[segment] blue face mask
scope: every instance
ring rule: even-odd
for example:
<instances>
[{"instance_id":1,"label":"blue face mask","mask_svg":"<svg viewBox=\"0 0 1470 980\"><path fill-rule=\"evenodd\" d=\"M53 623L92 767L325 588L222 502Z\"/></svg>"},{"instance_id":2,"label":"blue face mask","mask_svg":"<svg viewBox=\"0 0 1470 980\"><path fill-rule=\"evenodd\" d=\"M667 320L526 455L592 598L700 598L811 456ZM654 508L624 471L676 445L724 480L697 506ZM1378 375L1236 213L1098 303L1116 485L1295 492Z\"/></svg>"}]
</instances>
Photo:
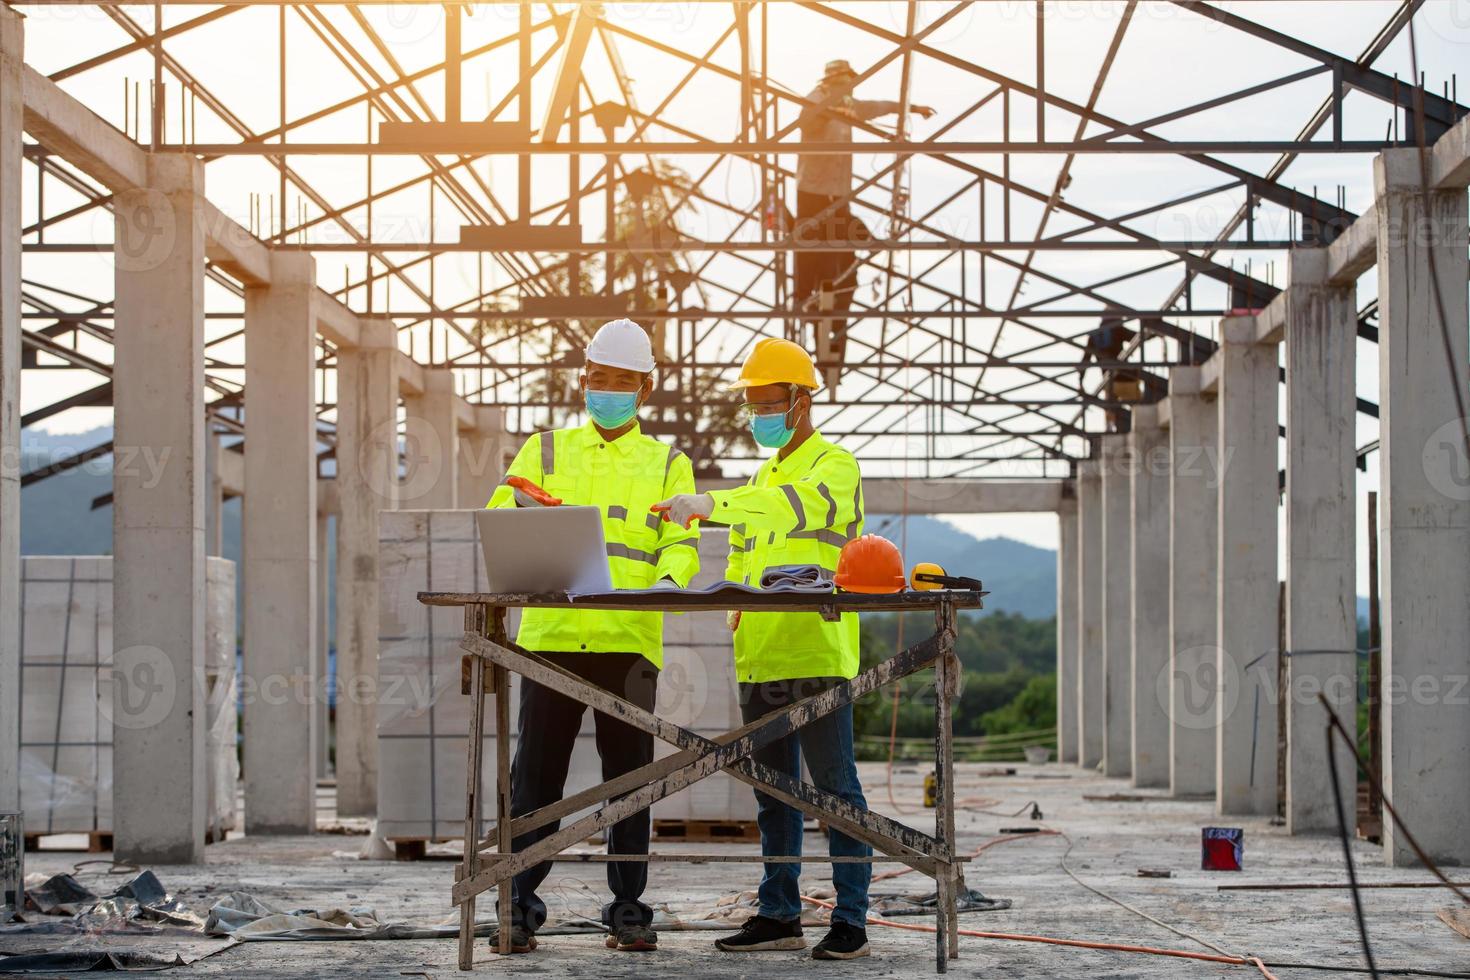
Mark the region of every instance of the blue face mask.
<instances>
[{"instance_id":1,"label":"blue face mask","mask_svg":"<svg viewBox=\"0 0 1470 980\"><path fill-rule=\"evenodd\" d=\"M755 440L760 446L778 449L786 445L794 435L794 428L786 424L788 412L779 413L753 416L750 422L750 429Z\"/></svg>"},{"instance_id":2,"label":"blue face mask","mask_svg":"<svg viewBox=\"0 0 1470 980\"><path fill-rule=\"evenodd\" d=\"M637 392L604 391L587 389L585 393L585 402L588 413L594 423L604 429L617 429L632 419L637 411Z\"/></svg>"}]
</instances>

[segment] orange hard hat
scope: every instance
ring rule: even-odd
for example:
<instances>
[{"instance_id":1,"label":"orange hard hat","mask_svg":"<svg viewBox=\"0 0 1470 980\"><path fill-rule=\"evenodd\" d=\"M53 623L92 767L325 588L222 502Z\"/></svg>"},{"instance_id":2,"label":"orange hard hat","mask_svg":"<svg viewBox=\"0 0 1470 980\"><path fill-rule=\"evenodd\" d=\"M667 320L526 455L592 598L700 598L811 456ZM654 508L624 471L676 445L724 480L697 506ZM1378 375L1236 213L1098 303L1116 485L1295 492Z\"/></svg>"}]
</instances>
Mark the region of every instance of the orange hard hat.
<instances>
[{"instance_id":1,"label":"orange hard hat","mask_svg":"<svg viewBox=\"0 0 1470 980\"><path fill-rule=\"evenodd\" d=\"M834 580L837 587L849 592L866 593L897 593L905 588L906 581L902 557L896 545L888 539L876 534L867 534L848 542L841 550Z\"/></svg>"}]
</instances>

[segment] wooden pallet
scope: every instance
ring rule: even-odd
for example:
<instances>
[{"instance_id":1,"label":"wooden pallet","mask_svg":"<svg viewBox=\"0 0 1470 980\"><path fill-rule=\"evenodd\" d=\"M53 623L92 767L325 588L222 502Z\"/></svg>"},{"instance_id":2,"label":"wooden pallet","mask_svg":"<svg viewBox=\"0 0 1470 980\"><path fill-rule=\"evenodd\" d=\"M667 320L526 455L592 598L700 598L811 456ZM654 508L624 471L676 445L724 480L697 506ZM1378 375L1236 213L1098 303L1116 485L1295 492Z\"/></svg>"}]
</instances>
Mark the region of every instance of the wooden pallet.
<instances>
[{"instance_id":1,"label":"wooden pallet","mask_svg":"<svg viewBox=\"0 0 1470 980\"><path fill-rule=\"evenodd\" d=\"M756 822L752 820L705 820L657 819L653 822L653 837L658 840L681 840L695 842L758 842L760 838Z\"/></svg>"},{"instance_id":2,"label":"wooden pallet","mask_svg":"<svg viewBox=\"0 0 1470 980\"><path fill-rule=\"evenodd\" d=\"M112 832L88 831L76 831L70 832L61 831L44 834L36 833L25 833L25 850L29 852L39 851L41 839L66 834L70 835L85 834L87 838L87 843L83 848L69 847L64 851L79 853L96 853L111 852L113 848L113 836ZM47 850L64 850L52 847Z\"/></svg>"}]
</instances>

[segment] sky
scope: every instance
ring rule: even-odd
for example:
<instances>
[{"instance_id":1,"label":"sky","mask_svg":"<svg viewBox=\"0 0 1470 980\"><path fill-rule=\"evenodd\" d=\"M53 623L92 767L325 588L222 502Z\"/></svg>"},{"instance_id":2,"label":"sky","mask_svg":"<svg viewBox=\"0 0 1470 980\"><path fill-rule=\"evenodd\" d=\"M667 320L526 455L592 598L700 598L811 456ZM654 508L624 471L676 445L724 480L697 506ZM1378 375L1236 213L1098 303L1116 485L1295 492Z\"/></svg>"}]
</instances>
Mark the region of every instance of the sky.
<instances>
[{"instance_id":1,"label":"sky","mask_svg":"<svg viewBox=\"0 0 1470 980\"><path fill-rule=\"evenodd\" d=\"M1308 67L1314 63L1165 2L1140 3L1096 103L1100 113L1137 121ZM738 84L706 73L673 95L686 67L676 56L618 35L619 30L648 33L675 52L705 54L727 68L738 64L732 39L713 47L733 23L726 3L609 4L607 16L639 108L707 136L730 139L738 128ZM293 119L361 92L362 84L327 49L321 37L339 33L367 52L359 74L413 71L442 57L443 8L436 4L363 5L360 24L341 6L286 12L286 117ZM276 57L281 10L270 8L231 13L165 42L165 50L254 133L276 126L282 102ZM1063 200L1070 206L1111 216L1225 182L1222 174L1171 156L1095 155L1077 159ZM891 51L891 45L789 4L768 5L766 65L774 82L796 93L809 91L828 58L844 57L861 69ZM1028 83L1034 78L1035 3L991 0L974 4L930 35L927 43ZM1075 102L1085 103L1124 6L1120 2L1047 2L1045 87ZM1218 4L1318 47L1356 58L1398 4L1384 0ZM1328 91L1324 75L1157 129L1171 138L1290 138ZM116 21L95 7L27 7L27 62L45 74L62 71L130 39ZM1470 61L1470 0L1428 0L1415 21L1420 66L1436 92ZM922 421L896 387L875 394L879 406L862 451L896 460L867 466L873 476L933 473L924 442L911 432ZM207 164L207 197L252 228L256 207L269 216L279 200L277 175L262 159L229 156ZM422 184L374 204L372 226L378 239L453 238L464 220ZM63 79L62 86L119 128L135 85L146 95L152 63L141 50ZM1340 185L1347 208L1360 213L1372 204L1370 156L1304 155L1287 170L1285 181L1331 200ZM922 56L911 63L913 98L939 110L933 122L915 122L915 134L930 133L986 92L986 82ZM100 299L111 295L110 255L27 254L25 278ZM1210 235L1236 210L1239 194L1218 193L1130 224L1162 239ZM361 158L296 156L291 163L334 208L352 204L368 186ZM1158 255L1099 251L1041 253L1033 267L1073 281L1095 281L1160 260ZM464 65L465 116L478 119L515 84L514 44ZM494 262L461 253L437 260L431 286L443 306L508 277ZM168 77L165 141L235 142L239 137L201 98L187 115L177 109L180 85ZM936 160L920 157L906 171L911 213L922 214L964 185L964 175ZM1056 547L1056 523L1051 514L955 517L966 530ZM743 215L758 211L761 191L749 164L716 164L705 188ZM30 371L21 394L26 412L96 382L81 371ZM291 141L361 140L370 122L361 104L292 132ZM883 331L895 357L920 357L931 335L870 322L854 331L852 351L865 354ZM1177 267L1131 280L1108 294L1140 308L1160 304L1180 281ZM515 28L515 5L480 5L463 27L470 50ZM1390 122L1386 107L1356 93L1345 101L1346 137L1376 139ZM111 220L94 210L46 229L50 241L110 242ZM979 234L979 200L973 189L932 219L947 234ZM539 206L566 194L567 168L561 159L536 157L532 198ZM970 340L1009 354L1037 343L1036 334L977 320ZM286 194L288 224L302 214L315 223L297 238L340 242L344 233L319 220L322 208L293 189ZM318 282L331 291L362 278L361 256L321 252ZM901 33L909 9L904 3L834 3L838 10ZM728 235L739 218L707 205L683 215L681 227L700 239ZM514 161L500 157L472 167L500 201L516 200ZM995 101L949 131L945 139L999 139L1000 108ZM721 327L702 342L701 355L738 358L755 336L742 328ZM1017 156L1012 175L1048 191L1062 163L1058 157ZM619 97L605 52L595 44L586 64L586 81L598 99ZM418 175L424 166L414 158L377 157L372 164L375 189ZM111 422L104 410L82 410L49 419L48 431L80 431ZM1358 395L1377 400L1376 348L1358 342ZM898 89L902 59L896 59L858 90L861 97L890 98ZM984 269L991 306L1009 298L1017 277L992 261ZM1376 64L1385 73L1409 76L1408 34L1401 34ZM373 308L421 309L404 284L376 288ZM1283 254L1251 252L1252 273L1279 284L1286 278ZM1013 238L1035 233L1041 208L1018 198L1012 205ZM422 359L430 344L455 346L443 328L424 325L403 340ZM1018 96L1011 112L1014 139L1034 139L1034 106ZM948 259L925 278L943 289L959 289L961 259ZM1257 214L1257 234L1286 236L1284 213L1265 205ZM1077 118L1052 107L1046 120L1048 138L1071 138ZM712 260L711 273L731 284L750 280L750 273L729 257ZM418 87L427 112L442 108L442 81L433 74ZM587 238L600 236L602 201L593 195L583 207ZM239 300L210 283L206 288L211 311L239 311ZM222 364L242 364L245 346L238 339L210 348ZM1019 294L1022 303L1045 299L1057 289L1034 275ZM1001 391L1024 380L1016 371L994 369L982 390ZM22 220L36 218L35 170L27 167ZM1360 530L1367 491L1377 488L1376 461L1358 480ZM1089 330L1096 318L1045 321L1066 336ZM202 15L206 7L166 7L165 27ZM931 1L915 8L919 30L951 8ZM975 421L943 409L932 421L959 433ZM859 179L892 161L878 153L856 156ZM549 70L532 87L534 125L549 93ZM48 179L48 210L81 199ZM1000 196L991 188L986 232L999 238ZM970 254L962 272L973 297L982 263ZM1079 226L1082 219L1064 213L1049 220L1048 234ZM152 26L152 6L121 8L136 24ZM1271 158L1241 155L1223 159L1258 172ZM1205 307L1222 303L1221 290L1202 286L1194 301ZM1358 445L1377 438L1375 420L1359 416ZM1034 357L1075 358L1075 348L1053 343ZM238 331L238 320L210 320L211 338ZM915 309L933 307L937 297L920 288L909 298ZM369 292L360 285L346 295L350 306L367 309ZM713 161L679 156L676 165L697 174ZM844 398L860 390L861 374L850 374L838 391ZM539 421L530 407L511 426L529 432ZM1373 275L1360 281L1359 305L1374 295ZM1054 398L1056 385L1034 384L1027 395ZM880 281L865 273L859 296L871 297ZM365 208L348 208L343 217L364 228ZM898 384L920 383L920 370L893 374ZM734 298L714 291L704 301L715 309ZM586 182L603 162L589 157L581 172ZM242 383L243 372L220 367L218 377ZM323 401L335 397L329 374L320 381ZM420 266L412 281L428 291L430 275ZM549 29L534 39L537 55L550 45ZM1189 325L1209 335L1215 324L1199 317ZM1000 160L976 155L976 165L999 170ZM998 475L1029 475L1018 466L986 471ZM375 50L363 27L371 24L383 46ZM680 138L655 127L649 138ZM1062 308L1095 308L1065 299ZM934 261L920 253L912 268ZM146 118L135 129L147 141Z\"/></svg>"}]
</instances>

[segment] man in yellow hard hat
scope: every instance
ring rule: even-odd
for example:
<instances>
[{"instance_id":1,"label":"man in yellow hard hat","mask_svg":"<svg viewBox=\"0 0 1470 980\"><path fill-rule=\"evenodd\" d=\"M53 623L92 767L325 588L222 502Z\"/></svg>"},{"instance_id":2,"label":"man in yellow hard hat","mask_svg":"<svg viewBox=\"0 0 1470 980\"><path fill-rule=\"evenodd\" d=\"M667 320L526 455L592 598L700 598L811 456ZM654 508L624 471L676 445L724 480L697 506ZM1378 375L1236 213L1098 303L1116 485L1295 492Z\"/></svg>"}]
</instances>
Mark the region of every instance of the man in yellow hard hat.
<instances>
[{"instance_id":1,"label":"man in yellow hard hat","mask_svg":"<svg viewBox=\"0 0 1470 980\"><path fill-rule=\"evenodd\" d=\"M674 497L657 505L677 524L698 519L729 525L730 552L726 578L759 587L767 570L814 564L833 576L843 545L863 533L863 501L860 473L854 456L817 433L811 420L812 394L820 385L812 357L792 341L767 338L756 343L732 388L742 391L754 441L776 452L743 487ZM838 622L828 622L816 613L765 612L731 615L742 715L747 722L857 675L859 664L859 630L856 614L843 614ZM815 785L858 807L866 807L855 762L850 704L753 753L755 760L798 779L803 755ZM729 952L801 949L805 944L800 923L799 863L766 863L759 891L759 912L736 935L716 941L717 948ZM869 955L865 929L871 866L865 863L833 863L832 877L838 895L830 932L812 951L816 959L847 959ZM758 821L764 855L800 855L802 845L802 816L796 809L757 791ZM832 856L871 856L869 847L835 830L828 841Z\"/></svg>"},{"instance_id":2,"label":"man in yellow hard hat","mask_svg":"<svg viewBox=\"0 0 1470 980\"><path fill-rule=\"evenodd\" d=\"M658 500L695 489L691 463L684 453L641 433L635 414L653 392L654 357L647 332L628 319L604 323L586 349L586 365L579 382L589 419L583 426L539 433L526 440L487 505L491 508L567 504L599 506L611 579L614 588L685 587L698 569L698 531L658 519L649 509ZM516 641L597 686L653 711L658 674L662 664L662 613L527 608L522 617ZM518 817L561 799L585 704L556 691L522 678L519 705L518 738L512 772L512 814ZM656 947L651 908L640 900L647 881L647 862L609 862L606 876L614 900L601 910L609 948L650 951ZM596 740L604 779L612 779L653 761L653 736L600 712L595 712ZM546 906L536 893L552 866L543 862L513 878L511 951L524 953L536 948L535 932L546 920ZM609 854L648 855L651 816L644 810L615 824L607 834ZM515 838L514 849L518 852L557 830L557 823ZM498 931L489 940L498 948Z\"/></svg>"}]
</instances>

